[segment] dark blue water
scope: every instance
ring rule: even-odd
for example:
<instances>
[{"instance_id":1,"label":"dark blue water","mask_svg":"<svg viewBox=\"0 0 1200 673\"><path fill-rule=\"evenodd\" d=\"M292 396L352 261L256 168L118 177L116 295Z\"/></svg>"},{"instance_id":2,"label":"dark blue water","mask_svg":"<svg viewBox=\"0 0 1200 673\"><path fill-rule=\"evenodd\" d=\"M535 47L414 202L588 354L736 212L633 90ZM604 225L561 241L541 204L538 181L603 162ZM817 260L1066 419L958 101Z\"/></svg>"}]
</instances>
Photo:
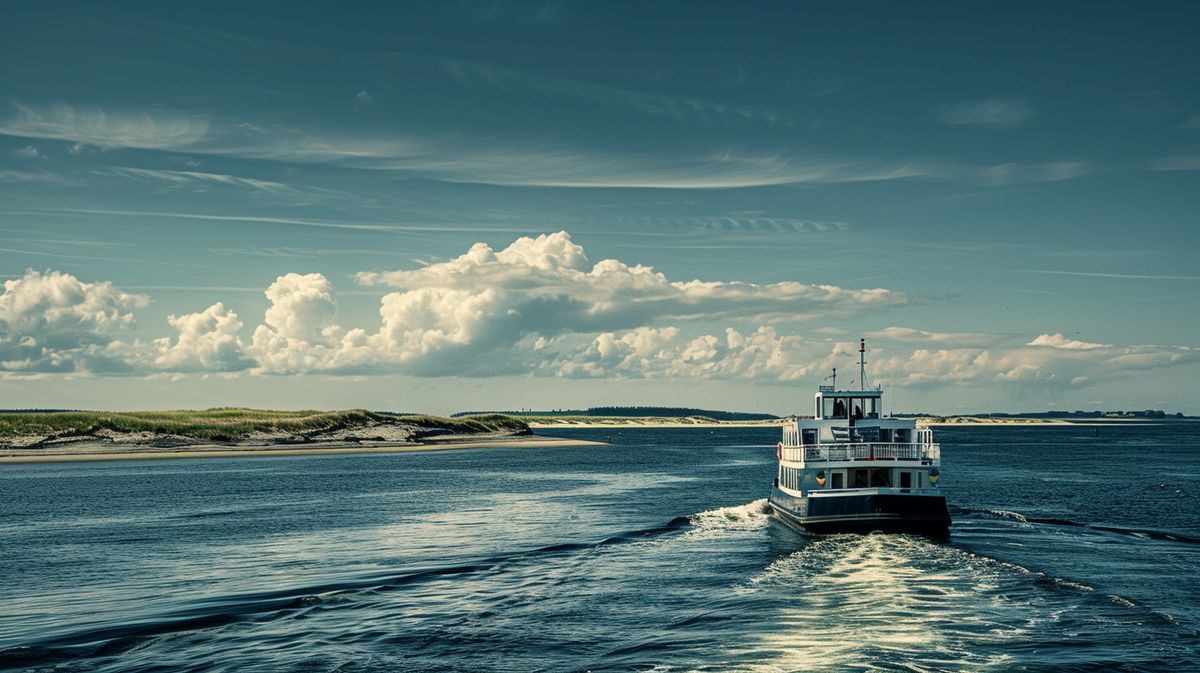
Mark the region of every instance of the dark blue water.
<instances>
[{"instance_id":1,"label":"dark blue water","mask_svg":"<svg viewBox=\"0 0 1200 673\"><path fill-rule=\"evenodd\" d=\"M647 429L555 432L585 438L613 438L614 447L502 449L412 454L24 465L0 467L0 667L74 671L544 671L1077 670L1178 671L1200 668L1200 423L1103 428L1098 439L1090 427L944 429L942 487L951 499L954 527L948 543L907 536L803 536L765 515L777 429Z\"/></svg>"}]
</instances>

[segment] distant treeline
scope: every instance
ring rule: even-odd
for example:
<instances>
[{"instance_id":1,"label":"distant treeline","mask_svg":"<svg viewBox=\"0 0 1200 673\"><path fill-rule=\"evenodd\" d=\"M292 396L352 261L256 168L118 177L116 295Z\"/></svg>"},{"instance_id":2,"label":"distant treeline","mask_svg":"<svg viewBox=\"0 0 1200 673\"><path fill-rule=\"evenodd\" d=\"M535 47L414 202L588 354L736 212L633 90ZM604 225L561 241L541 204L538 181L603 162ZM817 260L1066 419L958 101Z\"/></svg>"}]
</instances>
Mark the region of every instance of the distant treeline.
<instances>
[{"instance_id":1,"label":"distant treeline","mask_svg":"<svg viewBox=\"0 0 1200 673\"><path fill-rule=\"evenodd\" d=\"M964 414L957 414L952 416L967 416L981 418L1046 418L1050 419L1073 418L1151 418L1155 419L1174 418L1184 418L1184 414L1177 412L1173 414L1160 410L1126 411L1087 411L1077 410L1073 411L1059 410L1057 411L1012 413L995 412ZM941 414L913 413L893 413L898 417L919 417L944 416Z\"/></svg>"},{"instance_id":2,"label":"distant treeline","mask_svg":"<svg viewBox=\"0 0 1200 673\"><path fill-rule=\"evenodd\" d=\"M750 421L771 420L779 417L763 413L734 412L693 408L636 406L627 407L592 407L584 410L576 409L545 410L473 411L459 412L452 415L454 417L483 414L503 414L515 416L536 417L584 416L591 417L643 417L682 418L698 416L721 421Z\"/></svg>"}]
</instances>

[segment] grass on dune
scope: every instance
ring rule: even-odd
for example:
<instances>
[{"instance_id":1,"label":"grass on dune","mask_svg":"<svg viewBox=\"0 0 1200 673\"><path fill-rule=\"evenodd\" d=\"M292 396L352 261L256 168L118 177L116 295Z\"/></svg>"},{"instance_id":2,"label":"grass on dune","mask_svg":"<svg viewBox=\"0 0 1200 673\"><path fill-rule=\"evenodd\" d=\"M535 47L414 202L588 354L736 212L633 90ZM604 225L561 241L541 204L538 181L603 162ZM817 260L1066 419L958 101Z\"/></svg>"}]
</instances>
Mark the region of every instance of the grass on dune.
<instances>
[{"instance_id":1,"label":"grass on dune","mask_svg":"<svg viewBox=\"0 0 1200 673\"><path fill-rule=\"evenodd\" d=\"M280 411L237 408L215 408L204 410L149 411L145 412L88 412L0 413L0 437L35 436L58 438L93 435L105 431L127 433L143 432L222 441L236 440L258 432L306 434L389 425L410 425L425 429L443 429L452 433L518 432L529 429L523 421L502 415L471 416L452 419L427 415L394 415L363 410L327 411Z\"/></svg>"}]
</instances>

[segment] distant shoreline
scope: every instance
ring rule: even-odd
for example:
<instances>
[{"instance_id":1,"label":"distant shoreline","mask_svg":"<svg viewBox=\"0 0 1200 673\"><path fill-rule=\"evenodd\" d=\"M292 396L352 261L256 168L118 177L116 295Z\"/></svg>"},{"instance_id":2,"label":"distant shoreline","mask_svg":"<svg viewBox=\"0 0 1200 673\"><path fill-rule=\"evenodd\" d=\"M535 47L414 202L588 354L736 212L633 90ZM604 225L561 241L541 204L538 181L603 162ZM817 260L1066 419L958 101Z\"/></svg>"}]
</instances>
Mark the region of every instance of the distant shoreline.
<instances>
[{"instance_id":1,"label":"distant shoreline","mask_svg":"<svg viewBox=\"0 0 1200 673\"><path fill-rule=\"evenodd\" d=\"M699 421L691 422L683 420L677 421L669 421L654 419L641 419L632 417L627 419L622 419L587 421L564 420L555 422L551 421L528 421L529 427L533 429L576 428L634 428L638 427L655 428L687 428L696 427L700 428L735 427L777 427L783 425L787 419L781 419L765 421Z\"/></svg>"},{"instance_id":2,"label":"distant shoreline","mask_svg":"<svg viewBox=\"0 0 1200 673\"><path fill-rule=\"evenodd\" d=\"M230 446L226 445L194 445L186 447L170 448L137 445L125 446L111 444L99 445L75 445L68 451L47 452L43 449L6 449L0 456L0 464L80 462L123 460L145 460L193 458L270 457L351 454L355 455L442 451L481 448L539 448L593 446L606 446L603 442L532 435L502 436L469 439L456 437L433 438L417 443L383 443L367 445L295 444Z\"/></svg>"},{"instance_id":3,"label":"distant shoreline","mask_svg":"<svg viewBox=\"0 0 1200 673\"><path fill-rule=\"evenodd\" d=\"M790 420L785 418L763 421L674 421L631 417L588 421L568 420L556 421L527 419L530 427L537 429L570 428L598 429L607 428L734 428L738 427L755 428L778 427ZM918 425L931 427L1040 426L1058 427L1077 426L1106 426L1163 422L1163 419L1139 418L1092 418L1080 419L1058 418L1008 418L962 417L936 418L932 417L902 417L907 420L915 420ZM1177 422L1177 419L1165 419L1168 422Z\"/></svg>"}]
</instances>

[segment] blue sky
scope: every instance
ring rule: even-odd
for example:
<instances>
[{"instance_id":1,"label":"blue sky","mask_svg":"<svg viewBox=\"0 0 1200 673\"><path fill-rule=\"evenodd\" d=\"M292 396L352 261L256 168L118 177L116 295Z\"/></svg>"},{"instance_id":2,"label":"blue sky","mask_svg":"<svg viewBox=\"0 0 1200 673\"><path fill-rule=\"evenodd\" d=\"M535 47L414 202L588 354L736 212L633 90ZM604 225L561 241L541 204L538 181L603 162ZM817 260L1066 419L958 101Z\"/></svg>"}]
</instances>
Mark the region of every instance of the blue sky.
<instances>
[{"instance_id":1,"label":"blue sky","mask_svg":"<svg viewBox=\"0 0 1200 673\"><path fill-rule=\"evenodd\" d=\"M1200 413L1194 380L1200 372L1200 228L1200 96L1194 4L996 3L761 3L752 9L714 3L449 2L390 6L276 3L16 3L0 30L0 375L0 406L122 408L236 405L423 410L657 404L790 412L807 409L810 392L833 365L851 370L858 336L869 338L872 381L887 384L898 409L939 411L1154 408Z\"/></svg>"}]
</instances>

